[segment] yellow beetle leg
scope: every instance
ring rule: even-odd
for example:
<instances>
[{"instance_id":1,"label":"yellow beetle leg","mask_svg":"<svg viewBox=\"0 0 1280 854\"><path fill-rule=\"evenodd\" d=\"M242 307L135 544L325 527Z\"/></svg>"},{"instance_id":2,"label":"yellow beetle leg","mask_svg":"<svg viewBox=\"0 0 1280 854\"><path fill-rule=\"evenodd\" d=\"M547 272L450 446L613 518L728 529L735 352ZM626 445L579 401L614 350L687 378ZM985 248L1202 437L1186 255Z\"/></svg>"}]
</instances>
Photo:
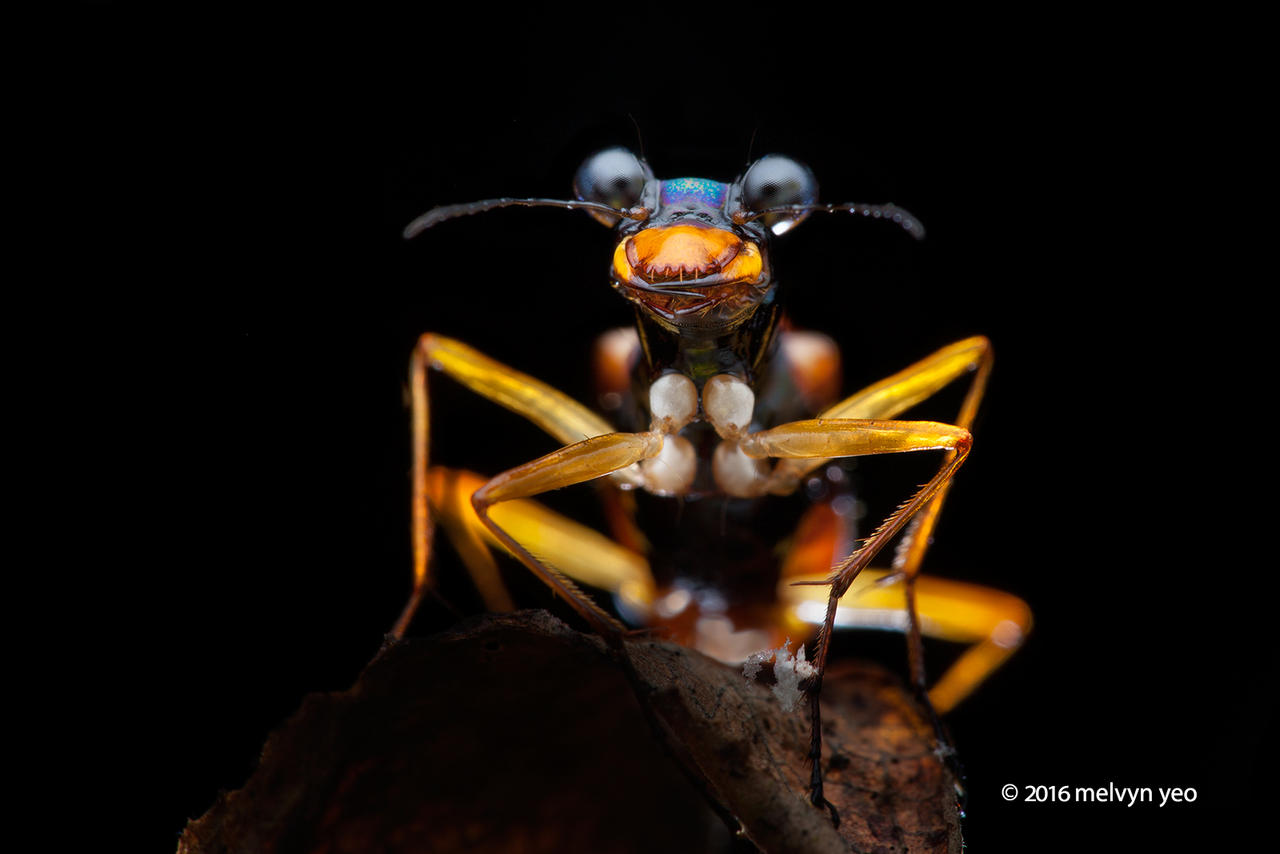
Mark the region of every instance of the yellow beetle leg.
<instances>
[{"instance_id":1,"label":"yellow beetle leg","mask_svg":"<svg viewBox=\"0 0 1280 854\"><path fill-rule=\"evenodd\" d=\"M838 563L825 583L830 585L826 615L818 635L814 659L817 671L810 699L811 723L810 758L813 764L809 797L816 806L828 803L822 795L820 693L838 602L858 576L885 544L928 504L954 475L969 453L972 439L967 429L933 422L854 419L816 419L790 423L749 435L740 442L741 451L752 458L817 459L934 450L947 451L939 471L878 527L864 544Z\"/></svg>"},{"instance_id":2,"label":"yellow beetle leg","mask_svg":"<svg viewBox=\"0 0 1280 854\"><path fill-rule=\"evenodd\" d=\"M970 429L983 396L993 361L993 353L989 340L982 336L975 336L947 346L892 376L871 385L826 409L820 414L820 418L893 418L969 373L973 375L954 424L959 428ZM942 485L928 505L915 515L899 543L893 563L893 570L906 579L907 612L910 622L906 632L911 680L922 692L926 683L921 636L913 605L915 578L919 573L950 487L949 481ZM774 477L796 481L824 463L824 459L782 461Z\"/></svg>"},{"instance_id":3,"label":"yellow beetle leg","mask_svg":"<svg viewBox=\"0 0 1280 854\"><path fill-rule=\"evenodd\" d=\"M660 432L642 433L612 433L588 438L496 476L473 494L472 503L477 517L497 541L539 578L567 601L598 632L607 639L617 639L625 628L577 588L573 582L544 558L536 558L531 552L529 543L520 541L502 526L490 512L498 505L605 476L657 455L662 450L663 438ZM570 544L562 542L561 549Z\"/></svg>"},{"instance_id":4,"label":"yellow beetle leg","mask_svg":"<svg viewBox=\"0 0 1280 854\"><path fill-rule=\"evenodd\" d=\"M478 394L525 417L564 444L612 431L611 425L584 406L550 386L497 362L456 340L430 333L421 336L412 354L410 368L410 387L412 407L412 498L413 588L408 602L392 629L392 636L402 637L429 586L429 565L433 542L433 515L429 500L429 428L430 412L427 376L428 368L442 371Z\"/></svg>"},{"instance_id":5,"label":"yellow beetle leg","mask_svg":"<svg viewBox=\"0 0 1280 854\"><path fill-rule=\"evenodd\" d=\"M1023 600L1006 592L974 584L922 575L916 580L916 602L921 630L928 637L970 645L929 691L928 696L939 714L951 710L997 669L1022 643L1032 627L1032 612ZM897 573L884 569L867 568L839 601L833 623L836 628L888 629L906 631L909 627L905 585L884 583ZM790 578L779 590L801 618L813 624L822 622L828 594L818 586L793 586L796 581L826 583L822 576Z\"/></svg>"},{"instance_id":6,"label":"yellow beetle leg","mask_svg":"<svg viewBox=\"0 0 1280 854\"><path fill-rule=\"evenodd\" d=\"M495 505L489 510L494 522L528 550L573 580L620 595L629 607L645 614L654 597L654 584L646 559L594 530L529 499L515 499ZM429 499L434 513L468 567L490 611L512 610L513 606L505 588L499 583L496 589L487 580L498 576L490 548L508 549L476 515L471 498L489 479L471 472L432 467L429 477Z\"/></svg>"}]
</instances>

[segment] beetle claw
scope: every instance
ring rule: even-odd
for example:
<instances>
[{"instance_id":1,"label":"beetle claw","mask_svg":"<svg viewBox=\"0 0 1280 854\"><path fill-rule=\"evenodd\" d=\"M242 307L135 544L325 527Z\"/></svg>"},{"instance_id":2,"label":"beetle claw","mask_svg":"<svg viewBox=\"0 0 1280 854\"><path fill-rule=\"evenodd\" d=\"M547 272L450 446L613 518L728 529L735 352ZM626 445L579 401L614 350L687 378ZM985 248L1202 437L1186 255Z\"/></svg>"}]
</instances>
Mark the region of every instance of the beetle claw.
<instances>
[{"instance_id":1,"label":"beetle claw","mask_svg":"<svg viewBox=\"0 0 1280 854\"><path fill-rule=\"evenodd\" d=\"M840 823L840 819L839 814L834 805L824 797L820 786L810 791L810 801L816 807L823 807L827 809L831 817L833 827L839 827Z\"/></svg>"}]
</instances>

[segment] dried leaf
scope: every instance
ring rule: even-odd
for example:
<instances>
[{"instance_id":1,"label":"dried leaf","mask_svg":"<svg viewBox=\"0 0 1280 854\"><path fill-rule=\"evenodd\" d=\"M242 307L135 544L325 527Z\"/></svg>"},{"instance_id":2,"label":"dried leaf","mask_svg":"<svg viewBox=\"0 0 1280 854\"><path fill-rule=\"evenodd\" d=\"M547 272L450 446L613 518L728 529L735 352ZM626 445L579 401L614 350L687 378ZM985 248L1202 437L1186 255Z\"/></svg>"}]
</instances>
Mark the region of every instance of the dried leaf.
<instances>
[{"instance_id":1,"label":"dried leaf","mask_svg":"<svg viewBox=\"0 0 1280 854\"><path fill-rule=\"evenodd\" d=\"M269 738L257 769L243 789L223 795L203 817L188 824L179 852L408 852L412 851L603 852L743 850L748 839L764 851L959 851L959 831L950 775L930 751L930 730L892 677L867 665L829 674L824 691L828 796L842 815L839 829L806 799L808 716L783 712L767 687L747 682L741 673L679 646L657 641L627 641L625 665L597 638L574 631L541 611L479 618L442 635L392 644L376 657L350 691L309 696L294 716Z\"/></svg>"}]
</instances>

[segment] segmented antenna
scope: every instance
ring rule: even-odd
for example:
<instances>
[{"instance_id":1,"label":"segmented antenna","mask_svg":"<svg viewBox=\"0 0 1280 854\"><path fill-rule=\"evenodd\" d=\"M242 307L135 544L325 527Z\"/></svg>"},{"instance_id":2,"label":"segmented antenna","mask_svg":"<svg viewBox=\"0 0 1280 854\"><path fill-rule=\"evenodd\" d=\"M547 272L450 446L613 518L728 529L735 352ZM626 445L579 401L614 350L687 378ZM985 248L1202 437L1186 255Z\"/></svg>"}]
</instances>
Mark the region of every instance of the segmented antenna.
<instances>
[{"instance_id":1,"label":"segmented antenna","mask_svg":"<svg viewBox=\"0 0 1280 854\"><path fill-rule=\"evenodd\" d=\"M642 207L619 209L600 203L588 201L575 201L533 198L522 199L508 198L499 198L468 203L436 207L413 220L403 231L404 239L411 239L423 231L449 219L480 213L498 208L515 206L532 207L557 207L566 209L595 211L634 220L642 221L649 216L650 211Z\"/></svg>"},{"instance_id":2,"label":"segmented antenna","mask_svg":"<svg viewBox=\"0 0 1280 854\"><path fill-rule=\"evenodd\" d=\"M892 204L879 205L863 203L844 203L838 204L789 205L768 208L757 211L737 211L732 216L734 223L741 224L771 214L798 214L812 212L847 212L890 221L899 225L916 239L924 239L925 230L917 218L904 209Z\"/></svg>"}]
</instances>

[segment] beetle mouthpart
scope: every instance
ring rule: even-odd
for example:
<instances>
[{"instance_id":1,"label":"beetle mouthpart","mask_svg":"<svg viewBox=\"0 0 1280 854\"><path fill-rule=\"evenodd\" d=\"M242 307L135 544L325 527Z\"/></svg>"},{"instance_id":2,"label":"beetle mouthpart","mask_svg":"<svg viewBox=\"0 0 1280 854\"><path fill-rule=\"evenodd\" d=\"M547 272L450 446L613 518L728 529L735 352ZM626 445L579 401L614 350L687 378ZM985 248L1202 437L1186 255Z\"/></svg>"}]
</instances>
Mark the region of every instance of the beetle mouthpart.
<instances>
[{"instance_id":1,"label":"beetle mouthpart","mask_svg":"<svg viewBox=\"0 0 1280 854\"><path fill-rule=\"evenodd\" d=\"M618 279L638 287L676 283L691 286L758 281L764 267L759 247L728 230L693 224L678 224L644 229L623 240L615 250L614 271Z\"/></svg>"},{"instance_id":2,"label":"beetle mouthpart","mask_svg":"<svg viewBox=\"0 0 1280 854\"><path fill-rule=\"evenodd\" d=\"M743 242L738 236L728 230L707 228L689 224L644 229L624 242L629 264L645 278L651 281L681 277L697 278L719 272L736 257L742 248Z\"/></svg>"},{"instance_id":3,"label":"beetle mouthpart","mask_svg":"<svg viewBox=\"0 0 1280 854\"><path fill-rule=\"evenodd\" d=\"M766 298L772 287L762 247L727 230L708 226L684 223L646 228L618 242L613 259L614 286L628 299L640 305L650 316L672 329L700 327L725 332L745 321Z\"/></svg>"}]
</instances>

